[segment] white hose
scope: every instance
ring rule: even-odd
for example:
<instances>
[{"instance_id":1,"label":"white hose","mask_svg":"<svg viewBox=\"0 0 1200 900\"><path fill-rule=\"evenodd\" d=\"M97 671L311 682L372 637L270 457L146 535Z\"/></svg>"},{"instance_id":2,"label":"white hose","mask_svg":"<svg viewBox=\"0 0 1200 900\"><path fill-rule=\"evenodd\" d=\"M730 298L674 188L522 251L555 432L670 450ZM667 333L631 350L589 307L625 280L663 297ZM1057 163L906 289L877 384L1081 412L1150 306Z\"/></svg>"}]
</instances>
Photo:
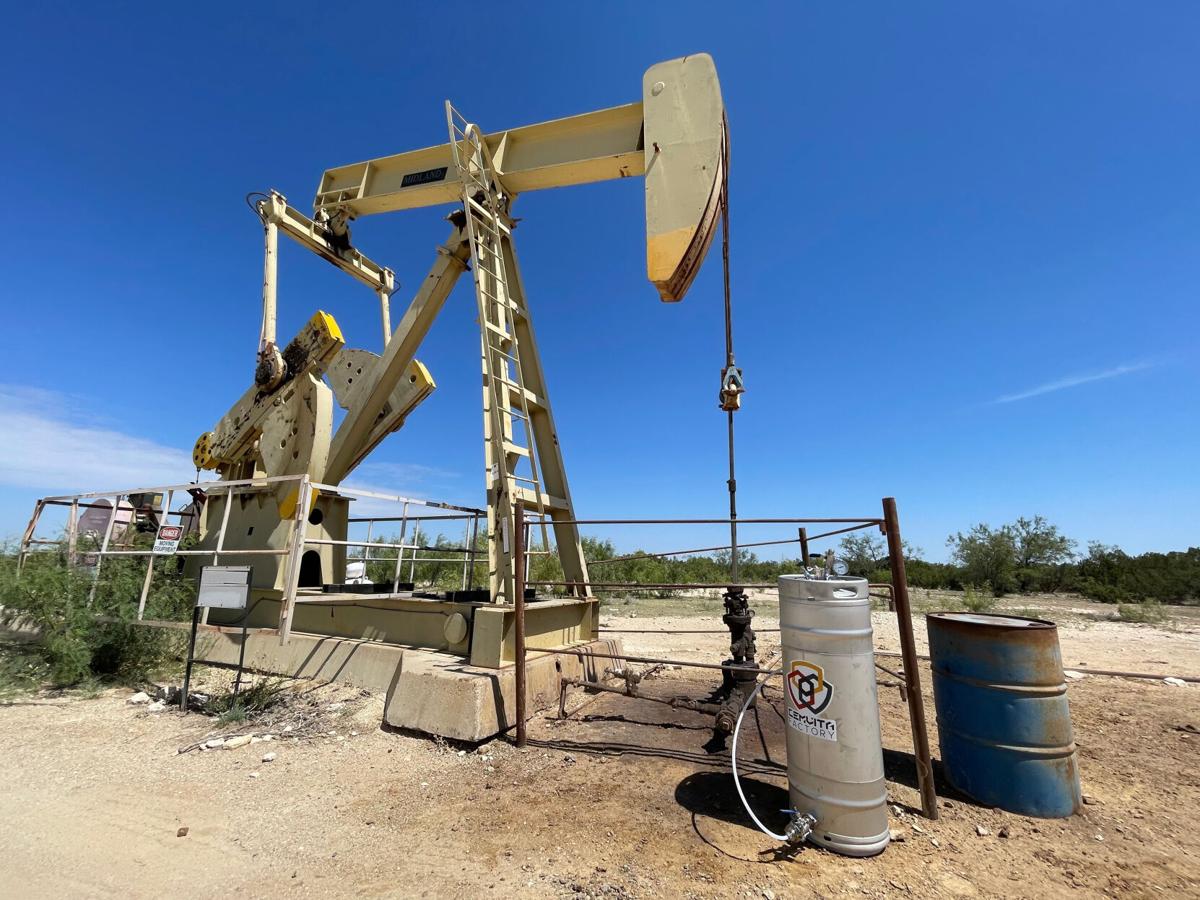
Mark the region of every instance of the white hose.
<instances>
[{"instance_id":1,"label":"white hose","mask_svg":"<svg viewBox=\"0 0 1200 900\"><path fill-rule=\"evenodd\" d=\"M759 819L751 808L742 789L737 769L737 748L740 729L744 717L755 697L760 694L766 683L765 679L756 684L755 690L751 691L737 719L733 733L731 753L732 770L735 787L746 811L757 826L763 833L778 841L789 842L788 836L784 834L777 834L766 827Z\"/></svg>"}]
</instances>

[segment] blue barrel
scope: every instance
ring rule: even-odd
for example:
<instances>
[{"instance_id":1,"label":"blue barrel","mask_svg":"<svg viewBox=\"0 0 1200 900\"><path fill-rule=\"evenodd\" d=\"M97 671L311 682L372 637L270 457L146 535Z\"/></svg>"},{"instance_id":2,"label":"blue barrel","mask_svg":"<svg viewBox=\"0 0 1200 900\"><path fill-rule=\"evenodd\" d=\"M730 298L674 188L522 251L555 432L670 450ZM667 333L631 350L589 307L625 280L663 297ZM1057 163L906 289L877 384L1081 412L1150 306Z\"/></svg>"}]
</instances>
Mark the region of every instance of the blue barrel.
<instances>
[{"instance_id":1,"label":"blue barrel","mask_svg":"<svg viewBox=\"0 0 1200 900\"><path fill-rule=\"evenodd\" d=\"M1067 817L1078 811L1082 802L1080 781L1056 626L1050 622L1004 615L959 613L934 613L926 615L942 761L947 782L981 804L1033 817Z\"/></svg>"}]
</instances>

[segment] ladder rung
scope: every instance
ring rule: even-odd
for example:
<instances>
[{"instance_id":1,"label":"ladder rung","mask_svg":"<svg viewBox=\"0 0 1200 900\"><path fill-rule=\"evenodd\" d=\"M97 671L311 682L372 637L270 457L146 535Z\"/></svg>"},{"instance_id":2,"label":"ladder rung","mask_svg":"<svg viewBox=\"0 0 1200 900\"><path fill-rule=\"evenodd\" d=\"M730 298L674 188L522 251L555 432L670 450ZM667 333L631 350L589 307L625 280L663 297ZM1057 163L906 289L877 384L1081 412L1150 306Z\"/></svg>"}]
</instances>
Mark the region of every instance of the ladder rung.
<instances>
[{"instance_id":1,"label":"ladder rung","mask_svg":"<svg viewBox=\"0 0 1200 900\"><path fill-rule=\"evenodd\" d=\"M483 265L482 261L477 258L476 263L476 267L477 271L485 272L506 286L506 280L504 275L487 266Z\"/></svg>"},{"instance_id":2,"label":"ladder rung","mask_svg":"<svg viewBox=\"0 0 1200 900\"><path fill-rule=\"evenodd\" d=\"M492 377L509 389L509 403L518 408L524 406L534 409L540 409L545 406L540 397L529 390L522 390L520 385L510 378L505 378L498 376L489 376L485 373L483 384L487 384L487 379Z\"/></svg>"},{"instance_id":3,"label":"ladder rung","mask_svg":"<svg viewBox=\"0 0 1200 900\"><path fill-rule=\"evenodd\" d=\"M512 364L519 365L519 360L513 355L503 350L489 345L488 349L498 355L502 357Z\"/></svg>"},{"instance_id":4,"label":"ladder rung","mask_svg":"<svg viewBox=\"0 0 1200 900\"><path fill-rule=\"evenodd\" d=\"M486 210L483 206L473 199L467 198L466 203L473 219L476 225L486 225L491 233L498 236L499 232L494 219L494 214Z\"/></svg>"},{"instance_id":5,"label":"ladder rung","mask_svg":"<svg viewBox=\"0 0 1200 900\"><path fill-rule=\"evenodd\" d=\"M478 276L475 281L478 290L489 299L507 309L518 312L520 311L510 302L494 294L481 286Z\"/></svg>"},{"instance_id":6,"label":"ladder rung","mask_svg":"<svg viewBox=\"0 0 1200 900\"><path fill-rule=\"evenodd\" d=\"M507 454L529 457L530 453L529 449L506 440L503 444L504 452Z\"/></svg>"},{"instance_id":7,"label":"ladder rung","mask_svg":"<svg viewBox=\"0 0 1200 900\"><path fill-rule=\"evenodd\" d=\"M500 221L496 212L480 203L471 196L467 196L465 199L468 205L475 208L484 221L494 225L498 229L507 229L503 222ZM481 184L482 189L487 192L487 186ZM481 182L475 182L477 185Z\"/></svg>"},{"instance_id":8,"label":"ladder rung","mask_svg":"<svg viewBox=\"0 0 1200 900\"><path fill-rule=\"evenodd\" d=\"M510 342L514 340L514 336L499 326L489 322L485 322L485 328L499 337L503 340Z\"/></svg>"},{"instance_id":9,"label":"ladder rung","mask_svg":"<svg viewBox=\"0 0 1200 900\"><path fill-rule=\"evenodd\" d=\"M480 215L477 213L472 216L475 225L484 228L483 234L478 236L498 243L502 236L511 234L505 229L500 229L494 226Z\"/></svg>"}]
</instances>

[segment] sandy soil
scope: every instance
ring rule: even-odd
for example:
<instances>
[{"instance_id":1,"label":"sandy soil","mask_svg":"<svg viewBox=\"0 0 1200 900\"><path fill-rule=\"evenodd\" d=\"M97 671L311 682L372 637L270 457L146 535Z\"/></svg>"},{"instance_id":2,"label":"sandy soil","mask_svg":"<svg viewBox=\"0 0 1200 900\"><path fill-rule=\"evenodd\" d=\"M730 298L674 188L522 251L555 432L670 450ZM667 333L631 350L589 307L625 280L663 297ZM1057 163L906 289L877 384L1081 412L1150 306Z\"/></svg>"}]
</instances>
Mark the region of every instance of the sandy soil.
<instances>
[{"instance_id":1,"label":"sandy soil","mask_svg":"<svg viewBox=\"0 0 1200 900\"><path fill-rule=\"evenodd\" d=\"M235 750L176 752L213 732L213 720L126 705L127 690L88 699L38 696L0 706L0 815L6 859L0 870L0 896L293 896L891 897L1200 896L1199 770L1200 687L1092 676L1070 684L1070 698L1088 804L1070 820L1036 820L978 807L941 785L941 816L935 823L920 818L904 708L895 689L882 688L880 697L893 825L905 837L876 859L851 860L809 847L784 857L749 824L731 787L727 752L713 749L705 717L654 703L610 695L571 694L566 721L544 713L530 724L531 747L521 752L499 740L475 749L381 729L382 700L344 687L297 685L325 705L328 726L320 736L258 743ZM1062 643L1067 664L1200 674L1200 646L1194 618L1163 628L1072 619L1063 612ZM786 806L781 717L763 708L746 748L753 801L766 811ZM712 659L724 643L718 635L623 635L631 652ZM703 697L714 684L704 673L668 669L642 683L647 694ZM653 629L671 626L665 618L605 615L611 628ZM879 647L895 640L883 613L877 617ZM711 621L677 616L676 626L701 629ZM768 633L762 642L768 654L778 641ZM254 730L280 729L268 719Z\"/></svg>"}]
</instances>

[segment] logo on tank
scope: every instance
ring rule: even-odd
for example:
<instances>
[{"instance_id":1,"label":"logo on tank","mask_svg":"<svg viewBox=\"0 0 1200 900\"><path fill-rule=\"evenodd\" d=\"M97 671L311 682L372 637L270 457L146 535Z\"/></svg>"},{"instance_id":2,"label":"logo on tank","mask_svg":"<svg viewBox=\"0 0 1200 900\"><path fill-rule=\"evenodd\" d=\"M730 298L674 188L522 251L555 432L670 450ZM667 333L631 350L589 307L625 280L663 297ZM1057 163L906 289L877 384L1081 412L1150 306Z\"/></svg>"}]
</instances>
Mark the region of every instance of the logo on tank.
<instances>
[{"instance_id":1,"label":"logo on tank","mask_svg":"<svg viewBox=\"0 0 1200 900\"><path fill-rule=\"evenodd\" d=\"M802 660L792 662L786 678L788 703L788 724L798 731L823 740L837 741L837 721L820 716L833 700L835 686L825 678L824 670L821 666Z\"/></svg>"}]
</instances>

